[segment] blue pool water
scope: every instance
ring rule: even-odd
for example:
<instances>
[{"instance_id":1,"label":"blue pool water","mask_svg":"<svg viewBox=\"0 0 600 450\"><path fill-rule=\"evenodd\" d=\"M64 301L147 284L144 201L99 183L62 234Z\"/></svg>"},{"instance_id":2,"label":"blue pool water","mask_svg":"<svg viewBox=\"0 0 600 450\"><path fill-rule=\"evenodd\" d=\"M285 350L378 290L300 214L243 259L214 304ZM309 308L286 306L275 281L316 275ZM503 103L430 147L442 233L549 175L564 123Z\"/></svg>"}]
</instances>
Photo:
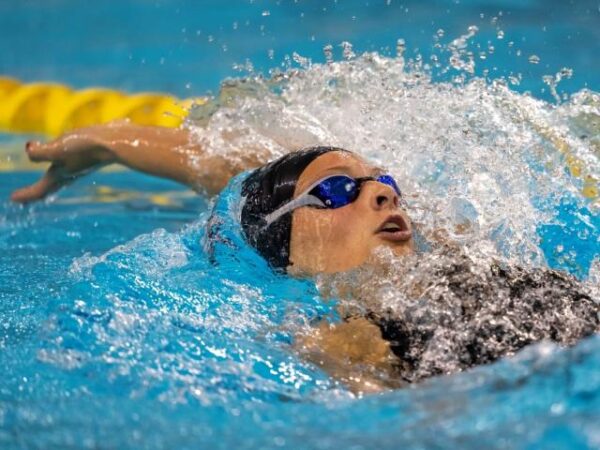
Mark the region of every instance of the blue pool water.
<instances>
[{"instance_id":1,"label":"blue pool water","mask_svg":"<svg viewBox=\"0 0 600 450\"><path fill-rule=\"evenodd\" d=\"M357 52L376 51L394 54L397 39L405 39L409 55L422 54L425 61L436 51L434 38L440 29L444 31L441 42L448 42L462 34L473 24L481 29L476 38L477 53L486 53L486 59L478 58L477 70L480 75L486 68L493 78L521 73L524 78L516 89L527 90L550 99L542 75L553 75L565 67L575 70L572 79L562 81L560 90L574 92L584 87L597 90L600 83L598 55L600 38L600 13L596 0L546 2L541 0L512 1L436 0L427 2L391 0L329 0L316 2L302 1L231 0L225 3L218 0L156 0L152 2L110 0L97 3L93 8L68 0L0 2L0 28L3 38L0 43L0 72L28 81L47 79L83 87L101 85L133 91L154 90L169 92L182 96L203 95L208 90L216 91L222 79L240 73L232 67L250 61L257 70L265 71L282 63L295 52L319 62L324 62L323 47L331 43L337 56L342 56L341 42L350 41ZM534 54L540 58L539 64L531 64L528 59Z\"/></svg>"},{"instance_id":2,"label":"blue pool water","mask_svg":"<svg viewBox=\"0 0 600 450\"><path fill-rule=\"evenodd\" d=\"M593 336L566 350L542 342L496 364L433 379L406 389L360 398L289 349L296 329L324 318L335 320L334 303L321 299L313 281L286 279L272 273L242 241L226 210L235 207L236 191L222 197L220 239L214 247L207 246L207 219L214 202L173 183L126 171L94 173L44 203L23 207L8 203L9 192L40 177L40 172L20 170L0 174L0 449L120 448L184 449L201 448L449 448L600 449L600 336ZM278 2L108 1L89 8L71 2L56 0L45 2L0 3L0 72L27 80L52 79L78 86L103 85L132 90L157 89L184 96L216 92L223 77L240 75L231 65L250 60L258 70L277 66L292 52L323 62L323 45L335 44L335 61L343 60L341 41L352 41L356 53L373 50L392 57L305 68L284 87L284 100L262 92L261 86L211 118L204 136L219 147L219 130L238 127L258 142L274 146L280 141L309 142L316 136L354 149L392 169L409 195L411 215L425 228L436 225L435 216L454 224L472 224L471 241L494 244L503 255L565 270L589 282L600 281L600 217L597 203L581 195L584 181L568 172L565 159L532 124L544 123L565 138L587 172L598 177L599 108L594 92L600 91L598 52L600 11L596 2L465 2L412 2L384 1ZM467 48L487 52L464 83L443 84L465 70L447 71L448 45L472 25L480 27ZM406 67L416 54L446 56L431 81L407 77L395 55L397 38L406 39ZM557 90L574 96L557 104L541 78L564 67L574 68L574 76L561 82ZM521 73L523 78L508 91L479 82L487 68L489 80ZM4 135L1 147L11 151L25 139ZM444 46L437 50L435 34L441 27ZM541 57L538 64L528 62L531 54Z\"/></svg>"}]
</instances>

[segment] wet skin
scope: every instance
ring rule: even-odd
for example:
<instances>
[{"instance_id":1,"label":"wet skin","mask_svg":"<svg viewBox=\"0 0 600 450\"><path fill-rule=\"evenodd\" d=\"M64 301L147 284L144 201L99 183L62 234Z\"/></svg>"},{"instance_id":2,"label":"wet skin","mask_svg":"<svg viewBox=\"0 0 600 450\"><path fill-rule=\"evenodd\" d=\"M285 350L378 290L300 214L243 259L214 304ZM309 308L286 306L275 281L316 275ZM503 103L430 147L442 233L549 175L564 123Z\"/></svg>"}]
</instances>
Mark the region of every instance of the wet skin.
<instances>
[{"instance_id":1,"label":"wet skin","mask_svg":"<svg viewBox=\"0 0 600 450\"><path fill-rule=\"evenodd\" d=\"M407 214L400 206L400 198L390 186L374 181L367 181L361 187L359 197L353 202L343 207L335 209L320 209L308 207L299 208L293 212L291 232L289 273L295 275L339 272L348 270L363 264L377 247L384 246L390 247L396 255L401 256L414 252L411 223ZM331 152L320 156L307 166L300 176L295 189L294 197L298 197L312 184L325 177L337 174L345 174L355 178L380 175L385 172L369 164L356 155L346 152ZM395 232L384 231L387 223Z\"/></svg>"}]
</instances>

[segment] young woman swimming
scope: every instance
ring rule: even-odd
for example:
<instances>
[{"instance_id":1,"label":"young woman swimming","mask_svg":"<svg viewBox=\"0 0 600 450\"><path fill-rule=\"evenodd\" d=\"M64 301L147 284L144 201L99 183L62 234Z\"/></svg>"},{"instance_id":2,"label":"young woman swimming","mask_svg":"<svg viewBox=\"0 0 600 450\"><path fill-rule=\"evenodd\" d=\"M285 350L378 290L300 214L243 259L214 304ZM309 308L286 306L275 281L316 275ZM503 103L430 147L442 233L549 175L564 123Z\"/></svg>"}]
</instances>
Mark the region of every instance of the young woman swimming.
<instances>
[{"instance_id":1,"label":"young woman swimming","mask_svg":"<svg viewBox=\"0 0 600 450\"><path fill-rule=\"evenodd\" d=\"M412 224L402 204L399 184L382 169L372 166L354 153L333 147L319 147L293 152L263 166L266 155L260 153L244 154L238 159L208 152L196 143L188 130L144 127L122 122L78 130L47 144L30 141L25 148L31 160L52 162L50 168L36 184L13 192L12 201L27 202L40 199L80 176L107 164L118 163L143 172L172 179L199 190L215 194L237 173L260 165L243 180L240 224L246 240L275 270L295 276L342 273L355 270L371 258L375 249L384 247L396 258L412 258L415 250ZM406 314L412 303L394 312L387 306L371 304L363 313L349 313L344 323L334 326L325 324L298 340L302 352L358 391L369 391L407 381L417 381L428 376L459 370L496 359L517 350L530 342L548 339L567 344L599 330L598 306L571 278L548 270L539 270L525 282L526 274L498 266L486 271L486 276L478 277L468 263L449 265L432 273L415 302L429 292L429 304L419 311L441 306L442 315L425 318L416 313ZM577 318L577 327L568 327L576 322L535 320L541 310L521 307L536 300L530 294L540 288L557 292L551 305L554 310L569 309L570 317ZM451 335L462 345L451 348L457 359L453 364L438 364L439 355L432 359L430 350L441 330L451 330L459 326L477 328L478 332ZM491 313L489 309L496 299L504 299L503 310ZM375 291L356 293L367 304ZM382 380L380 373L400 375ZM449 311L460 311L451 321ZM509 314L511 309L519 311L519 315Z\"/></svg>"}]
</instances>

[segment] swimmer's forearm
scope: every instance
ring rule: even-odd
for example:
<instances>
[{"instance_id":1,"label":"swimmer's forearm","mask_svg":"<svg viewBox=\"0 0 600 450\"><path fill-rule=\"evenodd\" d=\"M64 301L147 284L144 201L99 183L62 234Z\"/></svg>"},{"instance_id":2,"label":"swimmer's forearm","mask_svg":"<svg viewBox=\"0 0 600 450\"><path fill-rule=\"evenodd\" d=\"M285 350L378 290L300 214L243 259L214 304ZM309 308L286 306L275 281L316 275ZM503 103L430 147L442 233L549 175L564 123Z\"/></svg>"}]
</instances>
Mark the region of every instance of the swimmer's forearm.
<instances>
[{"instance_id":1,"label":"swimmer's forearm","mask_svg":"<svg viewBox=\"0 0 600 450\"><path fill-rule=\"evenodd\" d=\"M237 172L229 160L220 155L208 155L200 145L194 142L188 130L181 128L169 128L149 126L142 126L129 123L119 123L106 126L91 128L87 130L91 138L110 151L114 162L145 173L174 180L197 190L202 189L211 194L219 192L233 175Z\"/></svg>"},{"instance_id":2,"label":"swimmer's forearm","mask_svg":"<svg viewBox=\"0 0 600 450\"><path fill-rule=\"evenodd\" d=\"M106 149L109 155L109 162L122 164L132 169L157 176L171 179L189 186L194 184L193 170L189 161L191 154L201 152L201 148L195 148L190 143L189 133L186 129L143 126L127 123L120 123L95 127L91 127L81 131L91 141Z\"/></svg>"}]
</instances>

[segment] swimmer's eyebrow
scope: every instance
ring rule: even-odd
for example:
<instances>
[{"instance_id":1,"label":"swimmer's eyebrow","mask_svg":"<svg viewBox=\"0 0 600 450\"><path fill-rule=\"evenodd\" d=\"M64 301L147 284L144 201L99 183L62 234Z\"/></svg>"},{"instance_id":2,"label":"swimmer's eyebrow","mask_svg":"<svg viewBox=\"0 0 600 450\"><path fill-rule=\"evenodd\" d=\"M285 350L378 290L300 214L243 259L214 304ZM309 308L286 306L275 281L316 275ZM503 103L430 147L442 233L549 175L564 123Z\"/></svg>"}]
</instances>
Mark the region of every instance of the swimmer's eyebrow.
<instances>
[{"instance_id":1,"label":"swimmer's eyebrow","mask_svg":"<svg viewBox=\"0 0 600 450\"><path fill-rule=\"evenodd\" d=\"M348 173L348 174L352 173L352 169L350 166L342 165L338 165L340 166L336 166L325 169L322 173L325 174L332 172L337 172Z\"/></svg>"},{"instance_id":2,"label":"swimmer's eyebrow","mask_svg":"<svg viewBox=\"0 0 600 450\"><path fill-rule=\"evenodd\" d=\"M331 167L325 170L321 173L319 178L330 173L344 173L353 176L354 170L352 167L344 165L337 166ZM385 174L386 171L378 167L374 167L370 172L373 176Z\"/></svg>"}]
</instances>

